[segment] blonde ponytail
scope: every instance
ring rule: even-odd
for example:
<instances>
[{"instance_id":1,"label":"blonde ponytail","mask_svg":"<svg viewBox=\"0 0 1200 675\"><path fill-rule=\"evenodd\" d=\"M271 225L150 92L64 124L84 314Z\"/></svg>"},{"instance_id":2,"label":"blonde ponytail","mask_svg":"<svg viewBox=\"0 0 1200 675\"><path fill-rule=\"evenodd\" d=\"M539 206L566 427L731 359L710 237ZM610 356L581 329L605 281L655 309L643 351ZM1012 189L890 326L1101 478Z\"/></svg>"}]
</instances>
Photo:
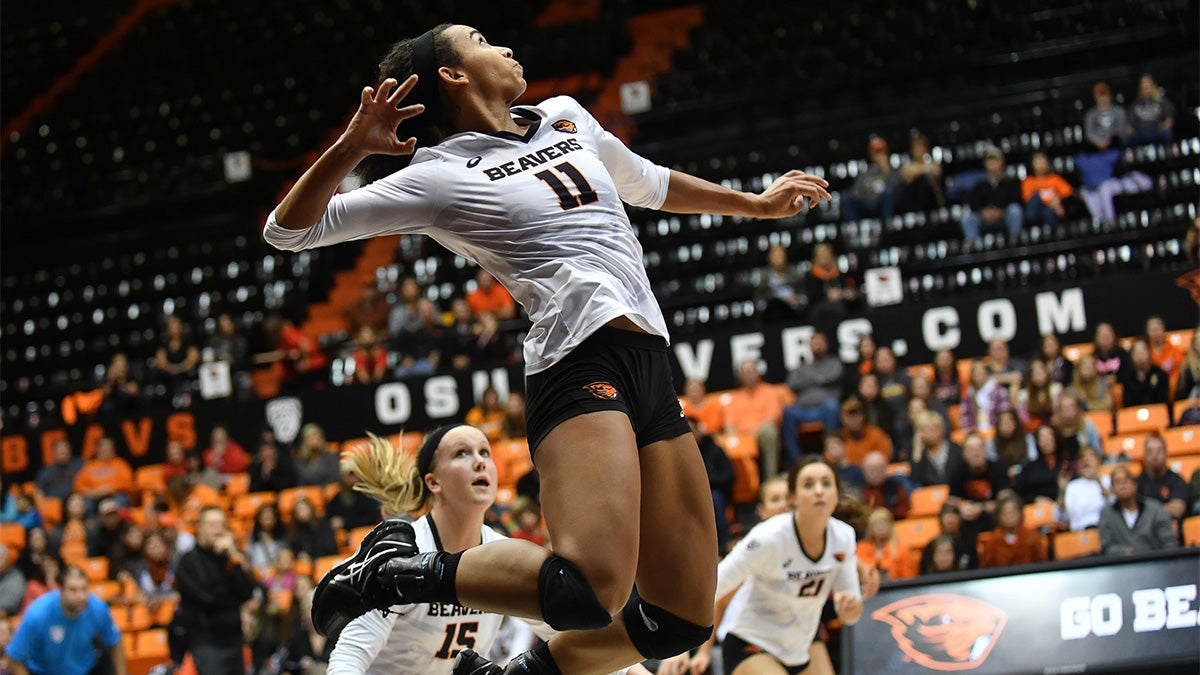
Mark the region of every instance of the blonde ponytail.
<instances>
[{"instance_id":1,"label":"blonde ponytail","mask_svg":"<svg viewBox=\"0 0 1200 675\"><path fill-rule=\"evenodd\" d=\"M388 441L368 432L369 442L343 451L341 455L341 470L355 473L360 479L353 488L381 502L386 516L398 516L412 513L423 508L429 498L423 478L419 473L415 454L394 449Z\"/></svg>"}]
</instances>

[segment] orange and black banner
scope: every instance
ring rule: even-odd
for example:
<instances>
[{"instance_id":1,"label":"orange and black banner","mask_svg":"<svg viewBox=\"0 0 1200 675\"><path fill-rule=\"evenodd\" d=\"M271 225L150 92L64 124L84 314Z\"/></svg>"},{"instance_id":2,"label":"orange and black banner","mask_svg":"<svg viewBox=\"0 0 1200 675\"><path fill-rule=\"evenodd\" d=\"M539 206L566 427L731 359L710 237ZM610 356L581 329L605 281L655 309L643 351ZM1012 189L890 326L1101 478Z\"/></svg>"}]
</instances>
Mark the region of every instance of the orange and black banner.
<instances>
[{"instance_id":1,"label":"orange and black banner","mask_svg":"<svg viewBox=\"0 0 1200 675\"><path fill-rule=\"evenodd\" d=\"M1200 603L1197 593L1200 577L1200 549L1117 558L1106 557L1016 569L1019 573L996 575L994 570L934 576L887 585L865 605L861 620L845 633L842 672L903 674L957 672L978 675L1068 673L1149 673L1200 672Z\"/></svg>"}]
</instances>

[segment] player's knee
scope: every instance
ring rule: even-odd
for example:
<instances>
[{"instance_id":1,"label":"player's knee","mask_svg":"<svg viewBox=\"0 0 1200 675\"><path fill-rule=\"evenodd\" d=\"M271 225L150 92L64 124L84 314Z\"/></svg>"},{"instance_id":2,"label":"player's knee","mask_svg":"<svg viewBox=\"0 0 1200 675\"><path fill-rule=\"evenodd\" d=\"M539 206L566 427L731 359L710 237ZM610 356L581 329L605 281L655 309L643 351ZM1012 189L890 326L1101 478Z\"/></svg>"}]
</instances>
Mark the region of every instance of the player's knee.
<instances>
[{"instance_id":1,"label":"player's knee","mask_svg":"<svg viewBox=\"0 0 1200 675\"><path fill-rule=\"evenodd\" d=\"M542 565L539 575L538 589L543 618L548 625L559 631L599 629L611 623L613 614L600 599L586 576L571 562L557 555L551 555Z\"/></svg>"},{"instance_id":2,"label":"player's knee","mask_svg":"<svg viewBox=\"0 0 1200 675\"><path fill-rule=\"evenodd\" d=\"M712 631L712 626L701 626L685 620L662 608L644 601L635 589L622 611L624 623L631 642L645 658L662 659L684 653L700 645L708 639Z\"/></svg>"}]
</instances>

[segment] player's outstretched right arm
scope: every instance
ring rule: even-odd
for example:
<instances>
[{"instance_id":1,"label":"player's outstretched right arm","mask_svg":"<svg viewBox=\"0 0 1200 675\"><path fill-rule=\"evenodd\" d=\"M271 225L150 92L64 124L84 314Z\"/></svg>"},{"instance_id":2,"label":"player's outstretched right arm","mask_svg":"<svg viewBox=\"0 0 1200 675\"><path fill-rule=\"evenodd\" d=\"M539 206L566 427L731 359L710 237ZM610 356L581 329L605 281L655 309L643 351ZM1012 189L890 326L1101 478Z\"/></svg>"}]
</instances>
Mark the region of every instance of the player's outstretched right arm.
<instances>
[{"instance_id":1,"label":"player's outstretched right arm","mask_svg":"<svg viewBox=\"0 0 1200 675\"><path fill-rule=\"evenodd\" d=\"M396 131L399 124L423 111L425 106L419 104L402 107L397 106L416 84L417 78L414 74L399 84L391 78L384 81L378 91L368 86L362 90L360 107L341 136L303 175L291 189L275 211L275 220L280 227L291 230L305 230L321 220L331 198L341 183L362 160L373 154L401 155L413 153L417 139L412 138L402 141L397 137Z\"/></svg>"}]
</instances>

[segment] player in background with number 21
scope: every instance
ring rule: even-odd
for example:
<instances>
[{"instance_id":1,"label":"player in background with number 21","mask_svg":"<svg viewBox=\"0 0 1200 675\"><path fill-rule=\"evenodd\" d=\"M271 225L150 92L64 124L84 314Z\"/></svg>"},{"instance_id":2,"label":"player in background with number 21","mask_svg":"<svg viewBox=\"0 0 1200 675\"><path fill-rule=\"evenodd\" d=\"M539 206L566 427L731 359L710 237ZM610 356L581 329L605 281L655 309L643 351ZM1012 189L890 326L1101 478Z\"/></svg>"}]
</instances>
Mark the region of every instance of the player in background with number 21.
<instances>
[{"instance_id":1,"label":"player in background with number 21","mask_svg":"<svg viewBox=\"0 0 1200 675\"><path fill-rule=\"evenodd\" d=\"M717 638L721 638L724 672L728 675L772 675L779 674L834 675L826 649L810 650L821 623L822 612L831 593L838 618L845 625L853 625L860 617L863 609L856 558L856 537L852 526L831 517L839 501L840 481L834 468L818 456L808 456L793 466L787 477L795 511L775 515L755 526L720 564L716 597L718 607L728 606L718 618L722 633L705 643L690 661L686 654L667 661L657 672L672 675L687 673L701 675L709 666L711 649Z\"/></svg>"},{"instance_id":2,"label":"player in background with number 21","mask_svg":"<svg viewBox=\"0 0 1200 675\"><path fill-rule=\"evenodd\" d=\"M522 67L507 48L490 45L479 32L465 25L443 25L395 45L380 65L380 87L363 89L360 107L339 139L306 171L268 218L264 239L281 249L300 250L382 235L423 233L493 274L523 307L532 322L524 347L529 445L541 480L541 501L554 552L520 540L493 541L456 553L417 553L412 532L394 528L367 537L357 553L323 578L314 598L315 626L328 633L373 609L420 602L452 602L483 611L543 620L562 633L499 668L469 650L460 653L454 673L607 673L649 658L667 658L701 644L711 633L716 570L715 522L705 469L672 384L668 330L643 266L642 250L622 203L672 212L767 218L789 217L829 197L825 180L794 171L781 175L761 195L739 192L654 164L632 152L570 97L556 97L531 106L512 106L526 88ZM343 194L335 194L342 181L365 160L372 183ZM404 168L380 166L394 156Z\"/></svg>"}]
</instances>

